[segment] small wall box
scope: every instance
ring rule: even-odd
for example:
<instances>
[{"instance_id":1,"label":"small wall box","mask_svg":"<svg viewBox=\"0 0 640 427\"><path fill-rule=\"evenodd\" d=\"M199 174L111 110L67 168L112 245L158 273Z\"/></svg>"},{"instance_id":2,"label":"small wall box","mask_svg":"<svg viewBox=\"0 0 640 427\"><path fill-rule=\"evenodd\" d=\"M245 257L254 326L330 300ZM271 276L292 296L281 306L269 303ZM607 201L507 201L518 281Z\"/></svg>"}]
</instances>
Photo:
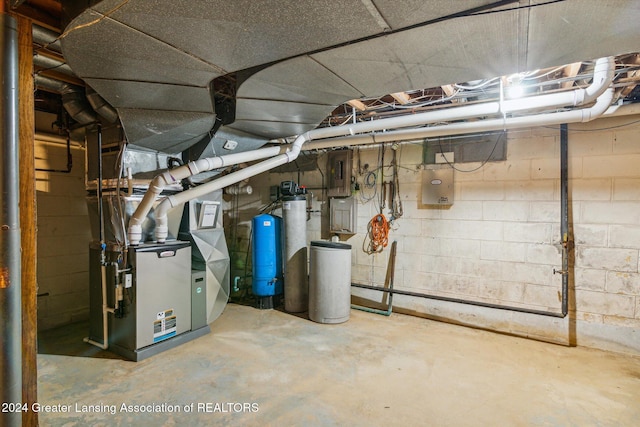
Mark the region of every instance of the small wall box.
<instances>
[{"instance_id":1,"label":"small wall box","mask_svg":"<svg viewBox=\"0 0 640 427\"><path fill-rule=\"evenodd\" d=\"M357 203L355 198L351 196L352 197L336 198L330 198L330 233L339 234L356 234Z\"/></svg>"},{"instance_id":2,"label":"small wall box","mask_svg":"<svg viewBox=\"0 0 640 427\"><path fill-rule=\"evenodd\" d=\"M450 167L445 168L431 169L423 169L422 182L422 205L432 205L449 206L453 204L454 200L454 170Z\"/></svg>"}]
</instances>

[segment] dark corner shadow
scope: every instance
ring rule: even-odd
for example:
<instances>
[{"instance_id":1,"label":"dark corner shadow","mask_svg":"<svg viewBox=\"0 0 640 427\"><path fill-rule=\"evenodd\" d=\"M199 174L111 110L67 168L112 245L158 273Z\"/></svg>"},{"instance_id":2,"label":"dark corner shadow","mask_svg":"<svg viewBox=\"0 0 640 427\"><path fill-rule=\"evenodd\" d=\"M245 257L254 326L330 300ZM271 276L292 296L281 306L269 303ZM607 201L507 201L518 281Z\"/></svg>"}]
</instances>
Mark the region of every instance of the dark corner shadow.
<instances>
[{"instance_id":1,"label":"dark corner shadow","mask_svg":"<svg viewBox=\"0 0 640 427\"><path fill-rule=\"evenodd\" d=\"M59 355L77 357L84 357L106 359L111 359L126 360L125 358L109 351L100 348L83 341L88 334L89 326L89 322L79 322L52 329L38 332L38 354L45 355Z\"/></svg>"}]
</instances>

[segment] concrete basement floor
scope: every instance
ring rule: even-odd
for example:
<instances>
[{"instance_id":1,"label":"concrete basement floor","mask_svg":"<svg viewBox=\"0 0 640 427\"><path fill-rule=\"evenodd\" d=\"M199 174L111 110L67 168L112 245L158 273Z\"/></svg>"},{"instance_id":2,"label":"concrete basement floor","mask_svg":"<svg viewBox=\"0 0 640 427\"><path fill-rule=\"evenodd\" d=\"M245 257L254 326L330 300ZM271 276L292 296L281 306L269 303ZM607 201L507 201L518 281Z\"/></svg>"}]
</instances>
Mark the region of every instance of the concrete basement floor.
<instances>
[{"instance_id":1,"label":"concrete basement floor","mask_svg":"<svg viewBox=\"0 0 640 427\"><path fill-rule=\"evenodd\" d=\"M396 314L388 317L352 310L350 321L339 325L322 325L275 310L262 311L246 306L231 304L211 326L213 333L135 364L80 342L88 325L74 326L42 334L38 359L40 404L70 406L71 413L40 412L41 426L209 426L216 425L251 426L485 426L638 426L640 421L640 358L584 348L570 348ZM121 405L179 405L181 412L132 413L121 411ZM101 413L74 411L86 405L106 406ZM184 413L184 406L194 403L193 412ZM250 411L232 403L249 404Z\"/></svg>"}]
</instances>

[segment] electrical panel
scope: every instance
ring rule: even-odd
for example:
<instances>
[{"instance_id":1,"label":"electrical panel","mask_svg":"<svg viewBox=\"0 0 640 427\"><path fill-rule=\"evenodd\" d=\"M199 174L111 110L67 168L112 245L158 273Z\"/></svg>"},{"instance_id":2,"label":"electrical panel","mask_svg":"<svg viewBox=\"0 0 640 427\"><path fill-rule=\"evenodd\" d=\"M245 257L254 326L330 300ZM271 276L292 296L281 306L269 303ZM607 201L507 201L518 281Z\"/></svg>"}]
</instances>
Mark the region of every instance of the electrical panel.
<instances>
[{"instance_id":1,"label":"electrical panel","mask_svg":"<svg viewBox=\"0 0 640 427\"><path fill-rule=\"evenodd\" d=\"M454 170L450 167L436 169L429 169L423 170L422 183L422 205L435 205L448 206L453 204L454 198Z\"/></svg>"},{"instance_id":2,"label":"electrical panel","mask_svg":"<svg viewBox=\"0 0 640 427\"><path fill-rule=\"evenodd\" d=\"M328 184L327 193L329 197L346 197L351 196L352 164L352 150L337 150L328 153Z\"/></svg>"},{"instance_id":3,"label":"electrical panel","mask_svg":"<svg viewBox=\"0 0 640 427\"><path fill-rule=\"evenodd\" d=\"M345 198L330 198L330 217L329 232L336 234L355 234L356 232L357 205L355 197L347 197Z\"/></svg>"}]
</instances>

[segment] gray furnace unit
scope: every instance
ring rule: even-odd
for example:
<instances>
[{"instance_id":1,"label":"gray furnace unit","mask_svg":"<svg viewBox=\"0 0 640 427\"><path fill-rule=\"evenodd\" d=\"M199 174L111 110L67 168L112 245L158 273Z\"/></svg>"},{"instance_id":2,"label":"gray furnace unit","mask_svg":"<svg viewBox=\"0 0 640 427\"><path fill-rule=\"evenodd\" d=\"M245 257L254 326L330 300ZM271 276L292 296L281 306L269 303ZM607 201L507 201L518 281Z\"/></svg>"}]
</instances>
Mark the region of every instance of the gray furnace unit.
<instances>
[{"instance_id":1,"label":"gray furnace unit","mask_svg":"<svg viewBox=\"0 0 640 427\"><path fill-rule=\"evenodd\" d=\"M192 315L192 306L201 306L205 303L206 293L193 292L192 285L198 286L192 281L191 260L191 246L189 242L179 241L172 241L165 244L144 244L129 248L128 256L131 269L124 281L124 302L122 314L109 314L108 329L109 350L135 361L141 360L200 336L207 334L210 330L205 318L193 320ZM102 315L100 249L99 245L91 245L91 283L90 294L91 302L90 339L102 342ZM106 276L108 289L114 289L115 266L110 264ZM106 250L107 260L123 256L117 251ZM113 294L109 292L108 305L114 307ZM192 296L204 301L192 301ZM201 317L205 316L204 310L199 310ZM191 327L194 322L197 329Z\"/></svg>"}]
</instances>

